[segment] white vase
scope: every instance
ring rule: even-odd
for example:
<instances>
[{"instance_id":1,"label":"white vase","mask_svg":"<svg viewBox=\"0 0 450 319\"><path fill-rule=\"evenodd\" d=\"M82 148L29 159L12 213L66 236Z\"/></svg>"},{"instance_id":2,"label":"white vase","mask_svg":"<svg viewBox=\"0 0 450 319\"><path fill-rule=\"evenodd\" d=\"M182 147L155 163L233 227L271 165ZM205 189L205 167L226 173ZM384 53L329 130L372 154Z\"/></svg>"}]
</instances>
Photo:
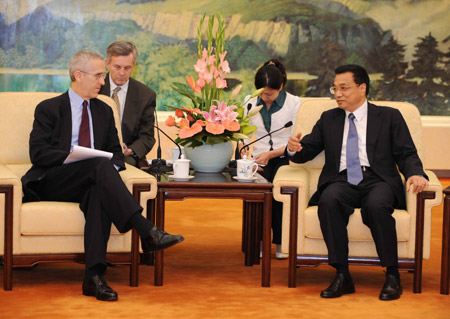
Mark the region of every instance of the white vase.
<instances>
[{"instance_id":1,"label":"white vase","mask_svg":"<svg viewBox=\"0 0 450 319\"><path fill-rule=\"evenodd\" d=\"M233 143L231 141L212 145L203 145L198 147L192 148L188 146L185 146L186 157L191 160L191 165L194 170L198 172L214 173L221 172L229 163L233 155L234 151Z\"/></svg>"}]
</instances>

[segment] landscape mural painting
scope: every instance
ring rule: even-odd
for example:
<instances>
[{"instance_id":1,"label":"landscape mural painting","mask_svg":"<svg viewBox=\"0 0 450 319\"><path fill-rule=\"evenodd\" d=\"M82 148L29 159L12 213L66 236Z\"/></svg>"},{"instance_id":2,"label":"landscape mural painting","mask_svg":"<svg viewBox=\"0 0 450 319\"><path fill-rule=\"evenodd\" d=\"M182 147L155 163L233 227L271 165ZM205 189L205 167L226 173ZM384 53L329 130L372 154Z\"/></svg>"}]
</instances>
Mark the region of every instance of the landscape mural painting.
<instances>
[{"instance_id":1,"label":"landscape mural painting","mask_svg":"<svg viewBox=\"0 0 450 319\"><path fill-rule=\"evenodd\" d=\"M284 63L288 72L287 91L300 96L330 97L329 88L332 84L335 66L350 63L363 65L369 72L372 80L370 99L407 101L415 104L423 115L450 115L450 0L418 0L339 0L200 0L194 1L172 0L4 0L0 4L0 91L66 91L70 83L67 70L70 57L77 49L88 48L105 55L108 44L116 40L129 40L135 43L140 53L134 76L158 92L158 110L167 110L167 105L179 105L186 102L171 87L171 82L185 82L186 75L194 76L197 46L197 27L203 15L222 13L226 23L226 44L227 56L232 72L227 78L228 90L240 83L244 86L241 92L252 92L254 75L258 67L270 58L277 58Z\"/></svg>"}]
</instances>

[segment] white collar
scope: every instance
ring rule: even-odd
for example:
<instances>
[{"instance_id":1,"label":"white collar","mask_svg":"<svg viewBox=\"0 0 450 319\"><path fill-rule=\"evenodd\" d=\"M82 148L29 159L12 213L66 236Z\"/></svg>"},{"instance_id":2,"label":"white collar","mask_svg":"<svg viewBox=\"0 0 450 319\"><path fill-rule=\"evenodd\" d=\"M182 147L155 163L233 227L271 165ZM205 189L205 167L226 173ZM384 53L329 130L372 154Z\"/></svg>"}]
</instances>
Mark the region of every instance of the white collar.
<instances>
[{"instance_id":1,"label":"white collar","mask_svg":"<svg viewBox=\"0 0 450 319\"><path fill-rule=\"evenodd\" d=\"M348 119L348 115L351 113L353 113L357 121L361 121L363 119L367 116L368 108L368 102L366 98L364 102L364 103L353 112L345 111L346 112L346 116Z\"/></svg>"},{"instance_id":2,"label":"white collar","mask_svg":"<svg viewBox=\"0 0 450 319\"><path fill-rule=\"evenodd\" d=\"M120 87L119 86L115 84L113 80L111 78L111 74L109 74L110 89L111 95L113 91L116 87ZM128 89L129 83L129 79L124 85L120 86L122 92L126 94Z\"/></svg>"}]
</instances>

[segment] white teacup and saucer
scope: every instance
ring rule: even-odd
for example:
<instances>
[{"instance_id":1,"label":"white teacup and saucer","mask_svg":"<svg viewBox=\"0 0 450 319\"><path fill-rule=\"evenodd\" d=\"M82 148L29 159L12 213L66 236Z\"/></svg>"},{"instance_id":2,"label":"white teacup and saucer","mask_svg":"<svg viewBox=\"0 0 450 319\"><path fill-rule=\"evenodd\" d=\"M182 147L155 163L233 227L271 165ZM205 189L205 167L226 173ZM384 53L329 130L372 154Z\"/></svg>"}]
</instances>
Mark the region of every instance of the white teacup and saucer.
<instances>
[{"instance_id":1,"label":"white teacup and saucer","mask_svg":"<svg viewBox=\"0 0 450 319\"><path fill-rule=\"evenodd\" d=\"M172 167L173 169L173 175L169 175L169 178L175 181L187 181L195 177L189 174L190 159L185 159L183 154L182 154L180 159L175 159L175 160Z\"/></svg>"},{"instance_id":2,"label":"white teacup and saucer","mask_svg":"<svg viewBox=\"0 0 450 319\"><path fill-rule=\"evenodd\" d=\"M247 159L245 155L243 159L241 159L237 160L236 176L233 176L233 179L237 180L240 182L252 182L258 178L255 175L258 169L258 166L253 159Z\"/></svg>"}]
</instances>

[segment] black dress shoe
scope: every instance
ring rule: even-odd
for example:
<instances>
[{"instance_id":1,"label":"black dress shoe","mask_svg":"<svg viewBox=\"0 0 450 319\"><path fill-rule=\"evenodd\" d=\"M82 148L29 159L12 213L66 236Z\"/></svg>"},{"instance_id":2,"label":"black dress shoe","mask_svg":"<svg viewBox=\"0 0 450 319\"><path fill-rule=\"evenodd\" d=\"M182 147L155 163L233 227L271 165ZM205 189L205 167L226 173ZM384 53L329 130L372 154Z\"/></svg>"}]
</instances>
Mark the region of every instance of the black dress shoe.
<instances>
[{"instance_id":1,"label":"black dress shoe","mask_svg":"<svg viewBox=\"0 0 450 319\"><path fill-rule=\"evenodd\" d=\"M113 289L109 287L105 280L100 275L96 275L89 279L85 278L83 281L82 290L83 295L90 296L95 296L98 300L107 301L114 301L118 300L118 294Z\"/></svg>"},{"instance_id":2,"label":"black dress shoe","mask_svg":"<svg viewBox=\"0 0 450 319\"><path fill-rule=\"evenodd\" d=\"M142 248L144 252L156 251L164 249L172 246L184 240L184 237L180 235L173 235L169 234L158 228L155 225L151 230L149 236L141 239L142 241Z\"/></svg>"},{"instance_id":3,"label":"black dress shoe","mask_svg":"<svg viewBox=\"0 0 450 319\"><path fill-rule=\"evenodd\" d=\"M351 278L347 279L345 277L342 273L337 273L329 287L321 292L320 296L323 298L336 298L341 296L344 294L350 294L355 292L355 288Z\"/></svg>"},{"instance_id":4,"label":"black dress shoe","mask_svg":"<svg viewBox=\"0 0 450 319\"><path fill-rule=\"evenodd\" d=\"M381 300L394 300L399 299L401 294L402 294L402 287L400 281L400 279L390 274L386 274L386 280L382 289L380 293L379 298Z\"/></svg>"}]
</instances>

